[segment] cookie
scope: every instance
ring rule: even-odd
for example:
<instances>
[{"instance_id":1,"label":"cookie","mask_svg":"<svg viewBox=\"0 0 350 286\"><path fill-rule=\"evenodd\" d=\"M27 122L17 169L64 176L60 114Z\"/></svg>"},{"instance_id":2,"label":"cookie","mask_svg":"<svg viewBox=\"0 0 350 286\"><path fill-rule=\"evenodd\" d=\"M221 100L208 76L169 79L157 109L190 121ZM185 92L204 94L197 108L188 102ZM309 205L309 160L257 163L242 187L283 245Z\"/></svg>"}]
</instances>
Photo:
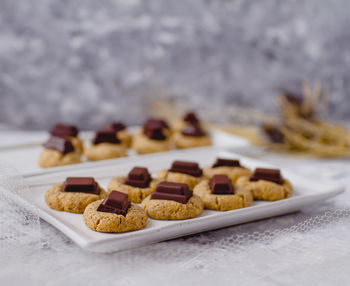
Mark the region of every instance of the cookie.
<instances>
[{"instance_id":1,"label":"cookie","mask_svg":"<svg viewBox=\"0 0 350 286\"><path fill-rule=\"evenodd\" d=\"M134 149L137 153L142 154L146 154L167 151L171 149L171 142L170 140L166 135L164 140L157 140L151 139L144 134L143 131L138 131L134 136L132 140L132 149Z\"/></svg>"},{"instance_id":2,"label":"cookie","mask_svg":"<svg viewBox=\"0 0 350 286\"><path fill-rule=\"evenodd\" d=\"M118 122L114 122L107 124L104 126L103 126L101 130L114 131L116 136L122 143L128 147L132 146L131 145L132 138L131 134L127 131L126 126L123 122L119 121Z\"/></svg>"},{"instance_id":3,"label":"cookie","mask_svg":"<svg viewBox=\"0 0 350 286\"><path fill-rule=\"evenodd\" d=\"M108 195L99 185L98 187L101 193L97 194L78 192L62 192L64 184L57 184L48 189L45 195L45 200L48 206L53 209L60 211L62 211L81 214L89 204L97 200L103 199Z\"/></svg>"},{"instance_id":4,"label":"cookie","mask_svg":"<svg viewBox=\"0 0 350 286\"><path fill-rule=\"evenodd\" d=\"M204 180L195 186L193 193L201 198L204 204L204 208L207 209L221 211L225 211L237 209L247 207L251 205L253 200L252 193L248 190L242 187L235 186L234 190L234 194L213 194L209 184L209 180Z\"/></svg>"},{"instance_id":5,"label":"cookie","mask_svg":"<svg viewBox=\"0 0 350 286\"><path fill-rule=\"evenodd\" d=\"M88 160L93 161L103 160L127 156L127 147L123 144L104 143L100 143L98 144L93 144L85 148L84 153Z\"/></svg>"},{"instance_id":6,"label":"cookie","mask_svg":"<svg viewBox=\"0 0 350 286\"><path fill-rule=\"evenodd\" d=\"M80 155L80 153L74 152L63 154L56 150L48 149L44 149L40 154L38 161L38 165L43 168L47 168L61 166L79 163L81 162Z\"/></svg>"},{"instance_id":7,"label":"cookie","mask_svg":"<svg viewBox=\"0 0 350 286\"><path fill-rule=\"evenodd\" d=\"M76 151L80 153L81 154L83 154L83 144L82 140L77 137L69 137Z\"/></svg>"},{"instance_id":8,"label":"cookie","mask_svg":"<svg viewBox=\"0 0 350 286\"><path fill-rule=\"evenodd\" d=\"M174 124L175 132L172 139L176 147L181 149L186 148L198 147L207 146L211 145L212 143L210 136L206 133L201 124L198 118L194 112L190 112L185 115L183 119Z\"/></svg>"},{"instance_id":9,"label":"cookie","mask_svg":"<svg viewBox=\"0 0 350 286\"><path fill-rule=\"evenodd\" d=\"M191 111L187 113L180 119L175 121L172 125L172 127L173 131L178 132L176 131L181 132L186 126L196 124L200 124L200 121L195 112Z\"/></svg>"},{"instance_id":10,"label":"cookie","mask_svg":"<svg viewBox=\"0 0 350 286\"><path fill-rule=\"evenodd\" d=\"M156 186L159 182L159 180L155 179L153 179L150 183L149 187L143 188L136 187L128 185L124 183L126 178L128 177L124 176L119 176L121 177L116 177L112 178L108 184L108 192L115 190L128 194L128 197L130 201L136 203L140 203L149 195L155 190Z\"/></svg>"},{"instance_id":11,"label":"cookie","mask_svg":"<svg viewBox=\"0 0 350 286\"><path fill-rule=\"evenodd\" d=\"M100 129L96 134L92 141L92 145L85 148L84 153L88 160L94 161L103 160L121 157L125 157L127 154L127 148L116 135L115 131L111 129Z\"/></svg>"},{"instance_id":12,"label":"cookie","mask_svg":"<svg viewBox=\"0 0 350 286\"><path fill-rule=\"evenodd\" d=\"M212 145L212 141L210 137L208 135L200 136L187 136L185 135L181 132L175 132L172 137L172 140L174 144L177 148L183 149L197 147L209 146Z\"/></svg>"},{"instance_id":13,"label":"cookie","mask_svg":"<svg viewBox=\"0 0 350 286\"><path fill-rule=\"evenodd\" d=\"M252 192L254 199L260 200L273 201L284 199L290 197L293 191L293 188L291 184L288 180L284 179L282 184L277 184L277 183L265 180L250 181L250 176L243 176L238 179L236 183L237 185L246 189Z\"/></svg>"},{"instance_id":14,"label":"cookie","mask_svg":"<svg viewBox=\"0 0 350 286\"><path fill-rule=\"evenodd\" d=\"M83 217L85 224L91 229L98 232L118 233L132 231L137 230L143 228L147 225L147 216L145 211L139 206L135 204L131 203L131 204L125 216L120 214L106 212L102 212L97 210L103 200L99 200L89 204L86 208L84 212Z\"/></svg>"},{"instance_id":15,"label":"cookie","mask_svg":"<svg viewBox=\"0 0 350 286\"><path fill-rule=\"evenodd\" d=\"M215 175L222 174L226 175L231 179L233 183L236 183L239 177L244 176L248 176L252 173L251 172L248 168L242 166L240 167L221 166L217 167L207 167L203 168L203 174L206 178L210 179Z\"/></svg>"},{"instance_id":16,"label":"cookie","mask_svg":"<svg viewBox=\"0 0 350 286\"><path fill-rule=\"evenodd\" d=\"M161 220L180 220L193 218L199 215L203 210L203 203L199 196L193 195L185 204L170 200L165 200L151 199L151 196L148 196L141 204L148 216L154 219Z\"/></svg>"},{"instance_id":17,"label":"cookie","mask_svg":"<svg viewBox=\"0 0 350 286\"><path fill-rule=\"evenodd\" d=\"M142 129L137 132L133 137L132 148L138 153L143 154L167 151L171 149L171 144L170 137L171 133L168 124L162 119L149 118L143 125Z\"/></svg>"},{"instance_id":18,"label":"cookie","mask_svg":"<svg viewBox=\"0 0 350 286\"><path fill-rule=\"evenodd\" d=\"M131 147L132 139L132 135L126 130L121 130L117 132L116 135L119 138L122 143L128 147Z\"/></svg>"},{"instance_id":19,"label":"cookie","mask_svg":"<svg viewBox=\"0 0 350 286\"><path fill-rule=\"evenodd\" d=\"M160 170L157 174L157 179L163 181L187 184L190 189L193 190L194 186L204 179L203 174L202 176L202 171L199 167L198 163L194 162L184 161L177 161L179 160L173 162L170 169L166 169Z\"/></svg>"},{"instance_id":20,"label":"cookie","mask_svg":"<svg viewBox=\"0 0 350 286\"><path fill-rule=\"evenodd\" d=\"M39 166L45 168L68 165L72 164L81 163L81 158L80 160L81 155L74 147L71 141L68 137L62 138L64 137L50 137L48 141L43 144L45 149L40 153L38 161Z\"/></svg>"}]
</instances>

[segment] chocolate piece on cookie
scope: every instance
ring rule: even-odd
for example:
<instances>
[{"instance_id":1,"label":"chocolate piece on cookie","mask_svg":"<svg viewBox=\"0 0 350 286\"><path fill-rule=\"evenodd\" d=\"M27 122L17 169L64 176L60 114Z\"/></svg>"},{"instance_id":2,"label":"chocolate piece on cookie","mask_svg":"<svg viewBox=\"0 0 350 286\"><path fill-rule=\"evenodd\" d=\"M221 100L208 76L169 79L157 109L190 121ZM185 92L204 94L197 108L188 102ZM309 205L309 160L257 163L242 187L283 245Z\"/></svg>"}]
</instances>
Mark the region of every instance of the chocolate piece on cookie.
<instances>
[{"instance_id":1,"label":"chocolate piece on cookie","mask_svg":"<svg viewBox=\"0 0 350 286\"><path fill-rule=\"evenodd\" d=\"M160 125L162 128L169 129L169 125L168 124L165 120L156 118L150 118L144 123L143 127L147 126L156 125Z\"/></svg>"},{"instance_id":2,"label":"chocolate piece on cookie","mask_svg":"<svg viewBox=\"0 0 350 286\"><path fill-rule=\"evenodd\" d=\"M162 128L153 127L149 127L146 129L144 129L144 133L149 139L156 140L165 140L166 138L165 134L163 132Z\"/></svg>"},{"instance_id":3,"label":"chocolate piece on cookie","mask_svg":"<svg viewBox=\"0 0 350 286\"><path fill-rule=\"evenodd\" d=\"M106 143L119 144L122 142L116 137L115 132L116 131L110 130L99 130L96 134L92 142L94 145L101 143Z\"/></svg>"},{"instance_id":4,"label":"chocolate piece on cookie","mask_svg":"<svg viewBox=\"0 0 350 286\"><path fill-rule=\"evenodd\" d=\"M65 136L73 137L77 137L79 131L77 127L73 125L63 124L56 124L51 128L50 133L51 135L57 137L67 137Z\"/></svg>"},{"instance_id":5,"label":"chocolate piece on cookie","mask_svg":"<svg viewBox=\"0 0 350 286\"><path fill-rule=\"evenodd\" d=\"M100 190L98 186L96 181L91 177L67 177L64 183L62 191L65 192L78 192L95 194L99 195L100 194Z\"/></svg>"},{"instance_id":6,"label":"chocolate piece on cookie","mask_svg":"<svg viewBox=\"0 0 350 286\"><path fill-rule=\"evenodd\" d=\"M104 212L119 214L125 216L131 204L128 200L128 195L121 192L116 191L112 191L97 208L97 211Z\"/></svg>"},{"instance_id":7,"label":"chocolate piece on cookie","mask_svg":"<svg viewBox=\"0 0 350 286\"><path fill-rule=\"evenodd\" d=\"M129 200L134 203L140 203L155 190L156 186L161 181L157 179L153 179L147 169L143 167L134 167L128 174L128 176L118 176L114 177L109 181L108 186L108 191L110 192L114 190L117 190L124 193L128 195Z\"/></svg>"},{"instance_id":8,"label":"chocolate piece on cookie","mask_svg":"<svg viewBox=\"0 0 350 286\"><path fill-rule=\"evenodd\" d=\"M99 131L113 131L118 139L124 144L128 147L130 147L132 140L132 136L128 131L125 124L123 122L119 121L115 122L111 122L103 126Z\"/></svg>"},{"instance_id":9,"label":"chocolate piece on cookie","mask_svg":"<svg viewBox=\"0 0 350 286\"><path fill-rule=\"evenodd\" d=\"M192 191L189 189L187 184L178 183L170 182L162 182L157 185L155 192L153 192L151 196L151 200L155 199L162 200L171 200L184 204L186 204L189 199L192 195Z\"/></svg>"},{"instance_id":10,"label":"chocolate piece on cookie","mask_svg":"<svg viewBox=\"0 0 350 286\"><path fill-rule=\"evenodd\" d=\"M214 167L212 168L224 166L231 167L241 167L239 160L225 159L221 158L217 158L216 162L214 163L212 167Z\"/></svg>"},{"instance_id":11,"label":"chocolate piece on cookie","mask_svg":"<svg viewBox=\"0 0 350 286\"><path fill-rule=\"evenodd\" d=\"M254 172L250 178L250 181L256 181L261 180L270 181L281 185L284 182L282 177L280 173L280 170L276 169L258 168L256 168Z\"/></svg>"},{"instance_id":12,"label":"chocolate piece on cookie","mask_svg":"<svg viewBox=\"0 0 350 286\"><path fill-rule=\"evenodd\" d=\"M125 179L124 183L127 185L133 186L134 187L145 188L149 187L149 185L152 179L151 180L151 176L148 171L147 168L141 167L134 167L129 173L127 178Z\"/></svg>"},{"instance_id":13,"label":"chocolate piece on cookie","mask_svg":"<svg viewBox=\"0 0 350 286\"><path fill-rule=\"evenodd\" d=\"M189 112L184 116L183 120L188 123L193 124L198 124L199 122L199 120L196 114L192 111L193 112Z\"/></svg>"},{"instance_id":14,"label":"chocolate piece on cookie","mask_svg":"<svg viewBox=\"0 0 350 286\"><path fill-rule=\"evenodd\" d=\"M66 137L50 137L47 142L46 142L42 145L47 149L53 149L58 151L62 154L66 154L72 152L74 152L74 147L72 144L71 140Z\"/></svg>"},{"instance_id":15,"label":"chocolate piece on cookie","mask_svg":"<svg viewBox=\"0 0 350 286\"><path fill-rule=\"evenodd\" d=\"M209 185L213 194L234 194L234 188L231 181L228 177L227 175L214 175L212 179L209 181Z\"/></svg>"},{"instance_id":16,"label":"chocolate piece on cookie","mask_svg":"<svg viewBox=\"0 0 350 286\"><path fill-rule=\"evenodd\" d=\"M157 140L165 140L166 138L166 136L164 132L164 129L168 127L165 126L167 126L165 122L161 120L149 120L144 124L143 129L143 131L146 136L150 139Z\"/></svg>"},{"instance_id":17,"label":"chocolate piece on cookie","mask_svg":"<svg viewBox=\"0 0 350 286\"><path fill-rule=\"evenodd\" d=\"M174 161L170 169L169 170L170 172L174 172L186 174L196 177L198 177L202 176L202 171L199 167L198 163L194 162L182 161Z\"/></svg>"}]
</instances>

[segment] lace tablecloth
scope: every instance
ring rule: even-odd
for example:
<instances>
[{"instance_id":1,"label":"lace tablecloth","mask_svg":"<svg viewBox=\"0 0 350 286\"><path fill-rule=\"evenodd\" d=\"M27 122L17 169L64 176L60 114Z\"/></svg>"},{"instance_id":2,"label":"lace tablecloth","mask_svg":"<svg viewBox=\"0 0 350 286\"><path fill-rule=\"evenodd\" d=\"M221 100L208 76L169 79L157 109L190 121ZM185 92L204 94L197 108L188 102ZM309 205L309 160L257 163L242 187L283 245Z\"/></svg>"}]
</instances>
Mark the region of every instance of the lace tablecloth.
<instances>
[{"instance_id":1,"label":"lace tablecloth","mask_svg":"<svg viewBox=\"0 0 350 286\"><path fill-rule=\"evenodd\" d=\"M350 197L348 187L346 192L323 204L307 208L300 212L217 230L160 243L132 250L108 254L98 254L85 251L78 247L68 238L53 227L14 202L8 199L5 191L0 193L0 285L172 285L297 285L350 285L350 279L347 272L350 267ZM298 173L315 179L347 184L350 179L350 160L324 160L275 154L264 152L254 152L254 156ZM3 179L0 188L26 188L18 174L15 181L9 182ZM0 171L2 178L17 172L0 159Z\"/></svg>"}]
</instances>

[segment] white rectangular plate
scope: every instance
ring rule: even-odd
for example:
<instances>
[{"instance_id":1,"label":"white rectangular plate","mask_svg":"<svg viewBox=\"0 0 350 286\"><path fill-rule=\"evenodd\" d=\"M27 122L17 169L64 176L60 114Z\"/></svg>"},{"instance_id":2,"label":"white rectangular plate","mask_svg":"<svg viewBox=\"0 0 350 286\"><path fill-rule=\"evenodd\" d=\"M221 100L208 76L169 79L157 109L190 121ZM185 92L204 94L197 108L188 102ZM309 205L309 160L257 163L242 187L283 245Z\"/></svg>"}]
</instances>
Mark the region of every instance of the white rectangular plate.
<instances>
[{"instance_id":1,"label":"white rectangular plate","mask_svg":"<svg viewBox=\"0 0 350 286\"><path fill-rule=\"evenodd\" d=\"M54 172L81 168L82 166L93 167L103 165L122 163L129 160L131 158L137 158L145 155L138 155L131 149L128 150L128 157L118 158L94 162L83 159L82 163L71 165L44 169L39 167L37 162L42 148L41 144L35 144L31 145L30 137L28 133L28 142L22 142L21 147L6 148L0 149L0 159L8 162L24 175L34 175L40 173L52 173ZM225 148L243 148L251 145L248 140L240 137L216 130L210 132L213 142L213 146ZM94 132L84 131L81 135L85 145L88 145L90 140ZM138 127L132 127L128 129L130 132L134 132ZM41 141L44 142L48 136L46 134L43 140Z\"/></svg>"},{"instance_id":2,"label":"white rectangular plate","mask_svg":"<svg viewBox=\"0 0 350 286\"><path fill-rule=\"evenodd\" d=\"M282 170L283 175L291 181L294 187L294 194L288 199L272 202L254 202L251 207L224 212L205 210L199 217L187 220L175 221L160 221L149 219L147 227L137 231L118 234L98 233L85 226L82 215L56 211L49 208L44 201L44 194L51 185L62 182L68 176L92 176L96 178L102 187L106 186L111 177L126 174L135 165L148 167L154 176L161 168L168 168L174 159L197 161L202 167L211 165L217 156L240 159L242 164L252 169L259 166L264 167L272 166L260 161L248 158L213 147L188 150L179 150L166 153L142 156L136 160L126 161L122 163L70 170L56 173L39 174L24 177L30 187L28 192L22 192L20 196L36 207L39 216L63 232L80 246L91 251L100 252L108 252L131 248L196 233L256 220L292 212L327 199L344 191L342 186L327 185L314 178L306 179L289 172Z\"/></svg>"}]
</instances>

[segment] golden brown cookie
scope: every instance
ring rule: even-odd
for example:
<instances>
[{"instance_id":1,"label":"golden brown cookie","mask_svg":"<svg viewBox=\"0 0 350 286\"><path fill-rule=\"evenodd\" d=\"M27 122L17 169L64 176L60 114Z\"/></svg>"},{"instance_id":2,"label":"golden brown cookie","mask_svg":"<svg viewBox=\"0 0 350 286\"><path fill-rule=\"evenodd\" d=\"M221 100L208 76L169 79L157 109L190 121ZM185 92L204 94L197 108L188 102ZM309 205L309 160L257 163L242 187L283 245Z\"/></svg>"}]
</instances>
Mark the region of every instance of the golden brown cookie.
<instances>
[{"instance_id":1,"label":"golden brown cookie","mask_svg":"<svg viewBox=\"0 0 350 286\"><path fill-rule=\"evenodd\" d=\"M187 136L183 134L180 132L175 132L172 137L172 140L177 148L183 149L187 148L200 147L213 145L211 139L208 135L196 137L194 136Z\"/></svg>"},{"instance_id":2,"label":"golden brown cookie","mask_svg":"<svg viewBox=\"0 0 350 286\"><path fill-rule=\"evenodd\" d=\"M145 211L141 207L137 205L132 203L125 216L113 213L103 212L97 211L98 206L102 203L103 200L98 200L88 205L85 210L83 216L85 224L90 228L98 232L102 232L117 233L131 231L141 229L147 225L147 216Z\"/></svg>"},{"instance_id":3,"label":"golden brown cookie","mask_svg":"<svg viewBox=\"0 0 350 286\"><path fill-rule=\"evenodd\" d=\"M194 111L188 111L183 117L183 118L176 120L172 125L172 127L175 132L178 131L182 131L186 126L193 125L201 125L201 122L197 115Z\"/></svg>"},{"instance_id":4,"label":"golden brown cookie","mask_svg":"<svg viewBox=\"0 0 350 286\"><path fill-rule=\"evenodd\" d=\"M120 143L120 144L109 143L103 142L104 143L93 144L85 148L84 153L88 160L94 161L103 160L127 156L127 148L124 144Z\"/></svg>"},{"instance_id":5,"label":"golden brown cookie","mask_svg":"<svg viewBox=\"0 0 350 286\"><path fill-rule=\"evenodd\" d=\"M134 136L132 140L132 149L134 149L137 153L144 154L152 153L161 152L167 151L171 149L171 142L169 138L168 137L164 140L156 140L150 139L146 136L144 134L141 130L134 135Z\"/></svg>"},{"instance_id":6,"label":"golden brown cookie","mask_svg":"<svg viewBox=\"0 0 350 286\"><path fill-rule=\"evenodd\" d=\"M205 179L203 176L197 177L192 176L187 174L172 172L167 169L162 169L164 170L160 170L157 174L157 179L160 181L164 181L180 183L184 183L188 185L191 190L200 182Z\"/></svg>"},{"instance_id":7,"label":"golden brown cookie","mask_svg":"<svg viewBox=\"0 0 350 286\"><path fill-rule=\"evenodd\" d=\"M130 201L136 203L140 203L149 195L155 190L156 186L159 182L159 180L155 179L153 179L150 183L149 187L145 188L139 188L124 184L124 182L126 178L125 176L120 176L122 177L115 177L111 179L109 183L107 188L109 193L110 191L116 190L123 193L128 194L128 197Z\"/></svg>"},{"instance_id":8,"label":"golden brown cookie","mask_svg":"<svg viewBox=\"0 0 350 286\"><path fill-rule=\"evenodd\" d=\"M132 139L132 135L125 129L123 130L121 130L116 133L117 138L125 145L128 147L131 147Z\"/></svg>"},{"instance_id":9,"label":"golden brown cookie","mask_svg":"<svg viewBox=\"0 0 350 286\"><path fill-rule=\"evenodd\" d=\"M170 200L151 199L151 196L149 196L142 202L142 206L146 211L148 216L154 219L163 220L179 220L193 218L199 215L203 210L203 203L199 196L194 195L184 204Z\"/></svg>"},{"instance_id":10,"label":"golden brown cookie","mask_svg":"<svg viewBox=\"0 0 350 286\"><path fill-rule=\"evenodd\" d=\"M175 121L174 121L171 126L171 129L175 132L181 132L182 129L189 124L189 123L183 120L184 119L179 119Z\"/></svg>"},{"instance_id":11,"label":"golden brown cookie","mask_svg":"<svg viewBox=\"0 0 350 286\"><path fill-rule=\"evenodd\" d=\"M99 186L100 191L99 195L95 194L79 192L62 192L63 184L57 184L48 189L45 195L45 200L48 206L53 209L60 211L64 211L74 213L83 213L87 205L97 200L104 199L108 194Z\"/></svg>"},{"instance_id":12,"label":"golden brown cookie","mask_svg":"<svg viewBox=\"0 0 350 286\"><path fill-rule=\"evenodd\" d=\"M75 150L81 154L83 153L83 144L82 140L81 140L77 137L69 137Z\"/></svg>"},{"instance_id":13,"label":"golden brown cookie","mask_svg":"<svg viewBox=\"0 0 350 286\"><path fill-rule=\"evenodd\" d=\"M81 155L80 153L75 151L64 154L63 154L56 150L52 149L44 149L40 154L38 161L38 165L43 168L47 168L67 165L79 163L81 162Z\"/></svg>"},{"instance_id":14,"label":"golden brown cookie","mask_svg":"<svg viewBox=\"0 0 350 286\"><path fill-rule=\"evenodd\" d=\"M235 184L239 177L244 176L248 176L252 173L251 172L248 168L244 167L239 167L223 166L220 166L216 167L209 167L203 168L203 174L206 178L210 179L215 175L223 174L228 176L232 181L233 184Z\"/></svg>"},{"instance_id":15,"label":"golden brown cookie","mask_svg":"<svg viewBox=\"0 0 350 286\"><path fill-rule=\"evenodd\" d=\"M222 211L225 211L242 208L250 206L253 200L253 196L252 196L251 192L241 187L235 186L235 190L234 194L213 194L210 188L209 184L209 180L204 180L195 186L193 193L201 198L204 203L204 208L207 209Z\"/></svg>"},{"instance_id":16,"label":"golden brown cookie","mask_svg":"<svg viewBox=\"0 0 350 286\"><path fill-rule=\"evenodd\" d=\"M252 192L254 199L260 200L273 201L284 199L290 197L293 191L293 188L291 184L288 180L284 179L282 185L266 180L250 181L250 176L243 176L238 179L236 183L237 185L246 189Z\"/></svg>"}]
</instances>

